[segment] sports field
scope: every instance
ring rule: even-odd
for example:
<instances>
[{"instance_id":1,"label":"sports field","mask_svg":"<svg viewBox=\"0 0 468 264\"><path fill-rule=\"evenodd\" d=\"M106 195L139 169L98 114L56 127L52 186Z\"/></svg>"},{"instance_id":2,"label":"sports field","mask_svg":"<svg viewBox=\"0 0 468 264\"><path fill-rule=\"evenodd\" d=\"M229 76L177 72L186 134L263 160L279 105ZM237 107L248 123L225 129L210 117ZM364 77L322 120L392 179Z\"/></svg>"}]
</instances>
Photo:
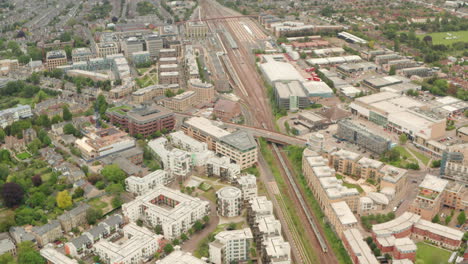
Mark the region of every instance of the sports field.
<instances>
[{"instance_id":1,"label":"sports field","mask_svg":"<svg viewBox=\"0 0 468 264\"><path fill-rule=\"evenodd\" d=\"M438 44L451 45L452 43L459 42L468 42L468 31L457 31L453 32L440 32L436 33L426 34L417 35L418 38L422 40L426 35L430 35L432 38L432 43L437 45Z\"/></svg>"},{"instance_id":2,"label":"sports field","mask_svg":"<svg viewBox=\"0 0 468 264\"><path fill-rule=\"evenodd\" d=\"M414 263L429 264L444 264L448 263L448 259L450 258L451 252L444 249L438 248L434 246L427 244L423 242L419 242L418 244L417 242L416 262Z\"/></svg>"}]
</instances>

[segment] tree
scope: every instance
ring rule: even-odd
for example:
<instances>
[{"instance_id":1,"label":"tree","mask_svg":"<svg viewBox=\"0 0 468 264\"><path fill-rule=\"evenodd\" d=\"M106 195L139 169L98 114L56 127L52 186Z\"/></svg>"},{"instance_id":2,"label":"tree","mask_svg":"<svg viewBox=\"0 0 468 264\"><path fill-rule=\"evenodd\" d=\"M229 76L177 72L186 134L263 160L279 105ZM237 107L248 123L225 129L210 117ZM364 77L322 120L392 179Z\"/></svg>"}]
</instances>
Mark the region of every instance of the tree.
<instances>
[{"instance_id":1,"label":"tree","mask_svg":"<svg viewBox=\"0 0 468 264\"><path fill-rule=\"evenodd\" d=\"M432 43L432 37L430 35L426 35L423 39L423 41L427 44Z\"/></svg>"},{"instance_id":2,"label":"tree","mask_svg":"<svg viewBox=\"0 0 468 264\"><path fill-rule=\"evenodd\" d=\"M62 209L70 208L72 205L72 198L69 194L67 190L66 190L59 192L56 197L57 206Z\"/></svg>"},{"instance_id":3,"label":"tree","mask_svg":"<svg viewBox=\"0 0 468 264\"><path fill-rule=\"evenodd\" d=\"M17 253L18 255L18 264L29 264L33 263L38 264L45 264L46 262L44 258L40 255L38 251L35 250L32 242L30 241L26 241L19 244Z\"/></svg>"},{"instance_id":4,"label":"tree","mask_svg":"<svg viewBox=\"0 0 468 264\"><path fill-rule=\"evenodd\" d=\"M433 217L432 222L435 223L439 223L440 222L440 218L439 214L437 214Z\"/></svg>"},{"instance_id":5,"label":"tree","mask_svg":"<svg viewBox=\"0 0 468 264\"><path fill-rule=\"evenodd\" d=\"M439 168L441 165L441 160L433 160L431 166L433 168Z\"/></svg>"},{"instance_id":6,"label":"tree","mask_svg":"<svg viewBox=\"0 0 468 264\"><path fill-rule=\"evenodd\" d=\"M5 264L14 264L16 263L13 257L10 253L6 253L0 256L0 263Z\"/></svg>"},{"instance_id":7,"label":"tree","mask_svg":"<svg viewBox=\"0 0 468 264\"><path fill-rule=\"evenodd\" d=\"M395 75L396 73L396 67L393 65L392 65L389 71L389 75Z\"/></svg>"},{"instance_id":8,"label":"tree","mask_svg":"<svg viewBox=\"0 0 468 264\"><path fill-rule=\"evenodd\" d=\"M63 109L62 116L65 121L69 121L72 120L72 114L69 109L67 105L63 106Z\"/></svg>"},{"instance_id":9,"label":"tree","mask_svg":"<svg viewBox=\"0 0 468 264\"><path fill-rule=\"evenodd\" d=\"M169 254L174 251L174 249L172 245L172 244L169 243L165 245L163 251L164 249L165 254Z\"/></svg>"},{"instance_id":10,"label":"tree","mask_svg":"<svg viewBox=\"0 0 468 264\"><path fill-rule=\"evenodd\" d=\"M172 243L174 245L179 245L180 243L179 238L178 240L177 238L173 240Z\"/></svg>"},{"instance_id":11,"label":"tree","mask_svg":"<svg viewBox=\"0 0 468 264\"><path fill-rule=\"evenodd\" d=\"M63 130L64 134L72 134L72 135L76 134L76 128L72 125L74 124L69 123L65 125L64 124Z\"/></svg>"},{"instance_id":12,"label":"tree","mask_svg":"<svg viewBox=\"0 0 468 264\"><path fill-rule=\"evenodd\" d=\"M210 217L207 215L206 214L203 218L203 220L205 224L209 222L210 221Z\"/></svg>"},{"instance_id":13,"label":"tree","mask_svg":"<svg viewBox=\"0 0 468 264\"><path fill-rule=\"evenodd\" d=\"M24 196L24 192L21 186L18 184L14 182L8 182L10 183L5 183L2 188L2 197L4 201L6 206L11 208L21 204L22 201Z\"/></svg>"},{"instance_id":14,"label":"tree","mask_svg":"<svg viewBox=\"0 0 468 264\"><path fill-rule=\"evenodd\" d=\"M447 225L451 222L452 218L451 214L450 216L449 214L445 219L445 225Z\"/></svg>"},{"instance_id":15,"label":"tree","mask_svg":"<svg viewBox=\"0 0 468 264\"><path fill-rule=\"evenodd\" d=\"M466 221L466 216L464 211L460 212L460 213L457 218L457 221L458 225L463 225Z\"/></svg>"},{"instance_id":16,"label":"tree","mask_svg":"<svg viewBox=\"0 0 468 264\"><path fill-rule=\"evenodd\" d=\"M73 194L72 197L74 199L82 197L84 194L84 190L80 187L79 187L75 189Z\"/></svg>"},{"instance_id":17,"label":"tree","mask_svg":"<svg viewBox=\"0 0 468 264\"><path fill-rule=\"evenodd\" d=\"M137 225L141 227L142 225L143 227L143 221L140 219L139 218L136 222Z\"/></svg>"},{"instance_id":18,"label":"tree","mask_svg":"<svg viewBox=\"0 0 468 264\"><path fill-rule=\"evenodd\" d=\"M9 174L9 169L7 165L5 164L0 164L0 180L1 180L5 181L7 178Z\"/></svg>"},{"instance_id":19,"label":"tree","mask_svg":"<svg viewBox=\"0 0 468 264\"><path fill-rule=\"evenodd\" d=\"M156 225L155 228L155 233L160 235L163 234L163 230L161 225Z\"/></svg>"},{"instance_id":20,"label":"tree","mask_svg":"<svg viewBox=\"0 0 468 264\"><path fill-rule=\"evenodd\" d=\"M0 142L3 142L6 135L5 131L4 130L0 128Z\"/></svg>"},{"instance_id":21,"label":"tree","mask_svg":"<svg viewBox=\"0 0 468 264\"><path fill-rule=\"evenodd\" d=\"M118 195L112 199L111 203L114 209L115 208L120 207L123 203L122 199L121 199L120 195Z\"/></svg>"},{"instance_id":22,"label":"tree","mask_svg":"<svg viewBox=\"0 0 468 264\"><path fill-rule=\"evenodd\" d=\"M407 135L404 133L402 133L399 137L399 141L401 145L405 145L408 139Z\"/></svg>"},{"instance_id":23,"label":"tree","mask_svg":"<svg viewBox=\"0 0 468 264\"><path fill-rule=\"evenodd\" d=\"M86 217L88 224L92 225L96 223L98 219L100 219L103 215L103 213L101 209L99 208L89 208L86 212Z\"/></svg>"},{"instance_id":24,"label":"tree","mask_svg":"<svg viewBox=\"0 0 468 264\"><path fill-rule=\"evenodd\" d=\"M124 188L122 184L118 183L114 183L109 185L105 188L106 192L107 192L111 194L119 194L123 192L124 192Z\"/></svg>"},{"instance_id":25,"label":"tree","mask_svg":"<svg viewBox=\"0 0 468 264\"><path fill-rule=\"evenodd\" d=\"M40 175L39 174L35 174L37 175L34 175L31 179L34 186L37 187L41 185L42 183L42 179Z\"/></svg>"},{"instance_id":26,"label":"tree","mask_svg":"<svg viewBox=\"0 0 468 264\"><path fill-rule=\"evenodd\" d=\"M194 226L193 226L195 230L195 231L199 232L198 231L202 230L204 226L203 225L198 219L194 224Z\"/></svg>"},{"instance_id":27,"label":"tree","mask_svg":"<svg viewBox=\"0 0 468 264\"><path fill-rule=\"evenodd\" d=\"M112 165L107 165L102 169L101 173L107 180L115 183L119 183L123 182L126 176L125 172L116 164L110 164Z\"/></svg>"},{"instance_id":28,"label":"tree","mask_svg":"<svg viewBox=\"0 0 468 264\"><path fill-rule=\"evenodd\" d=\"M185 241L189 239L187 235L184 233L181 235L181 240L184 241Z\"/></svg>"}]
</instances>

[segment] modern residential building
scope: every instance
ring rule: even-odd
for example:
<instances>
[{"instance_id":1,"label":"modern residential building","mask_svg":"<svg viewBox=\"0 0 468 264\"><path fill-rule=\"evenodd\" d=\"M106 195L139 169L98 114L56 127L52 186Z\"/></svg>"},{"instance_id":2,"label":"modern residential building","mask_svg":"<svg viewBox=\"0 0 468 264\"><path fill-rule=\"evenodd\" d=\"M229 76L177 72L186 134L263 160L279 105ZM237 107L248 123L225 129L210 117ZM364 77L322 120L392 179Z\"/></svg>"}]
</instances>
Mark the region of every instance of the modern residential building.
<instances>
[{"instance_id":1,"label":"modern residential building","mask_svg":"<svg viewBox=\"0 0 468 264\"><path fill-rule=\"evenodd\" d=\"M210 209L209 202L187 195L175 190L162 186L158 186L153 190L137 197L136 199L128 203L123 204L122 208L124 216L131 221L142 220L147 224L153 227L157 225L162 225L163 234L166 239L172 239L180 237L181 234L187 232L197 220L199 220L209 213Z\"/></svg>"},{"instance_id":2,"label":"modern residential building","mask_svg":"<svg viewBox=\"0 0 468 264\"><path fill-rule=\"evenodd\" d=\"M356 228L352 228L344 231L342 240L344 245L350 256L354 264L378 264L380 263L376 258L369 246L365 241L360 231Z\"/></svg>"},{"instance_id":3,"label":"modern residential building","mask_svg":"<svg viewBox=\"0 0 468 264\"><path fill-rule=\"evenodd\" d=\"M48 70L51 70L63 65L67 64L67 56L65 51L63 50L53 50L55 51L51 51L47 52L46 57L46 66Z\"/></svg>"},{"instance_id":4,"label":"modern residential building","mask_svg":"<svg viewBox=\"0 0 468 264\"><path fill-rule=\"evenodd\" d=\"M180 246L174 246L175 250L171 253L162 259L156 261L156 264L206 264L206 261L204 261L193 256L191 253L182 251L180 250Z\"/></svg>"},{"instance_id":5,"label":"modern residential building","mask_svg":"<svg viewBox=\"0 0 468 264\"><path fill-rule=\"evenodd\" d=\"M390 149L391 145L391 141L390 140L375 133L369 130L365 127L350 120L346 119L338 122L338 126L337 135L339 138L344 139L359 146L375 153L380 154Z\"/></svg>"},{"instance_id":6,"label":"modern residential building","mask_svg":"<svg viewBox=\"0 0 468 264\"><path fill-rule=\"evenodd\" d=\"M233 161L240 166L241 169L245 169L250 167L254 165L257 161L258 157L258 152L257 145L252 135L245 131L240 130L225 136L221 137L216 144L216 153L229 157Z\"/></svg>"},{"instance_id":7,"label":"modern residential building","mask_svg":"<svg viewBox=\"0 0 468 264\"><path fill-rule=\"evenodd\" d=\"M243 206L242 191L236 187L228 186L224 187L216 192L218 214L225 217L235 217L240 215Z\"/></svg>"},{"instance_id":8,"label":"modern residential building","mask_svg":"<svg viewBox=\"0 0 468 264\"><path fill-rule=\"evenodd\" d=\"M123 227L123 237L116 241L101 240L94 245L94 251L105 264L122 263L142 263L150 260L159 249L160 247L160 243L163 238L161 235L156 235L150 230L144 227L140 227L134 223L130 223Z\"/></svg>"},{"instance_id":9,"label":"modern residential building","mask_svg":"<svg viewBox=\"0 0 468 264\"><path fill-rule=\"evenodd\" d=\"M266 198L268 197L263 196L259 196L250 200L247 206L247 212L249 225L253 227L254 230L258 220L265 217L274 215L273 214L273 205L271 201Z\"/></svg>"},{"instance_id":10,"label":"modern residential building","mask_svg":"<svg viewBox=\"0 0 468 264\"><path fill-rule=\"evenodd\" d=\"M218 264L227 264L238 261L236 262L244 261L248 260L250 247L253 239L252 231L248 228L246 228L241 230L223 231L219 233L215 236L215 241L209 243L209 251L210 259L211 263Z\"/></svg>"},{"instance_id":11,"label":"modern residential building","mask_svg":"<svg viewBox=\"0 0 468 264\"><path fill-rule=\"evenodd\" d=\"M444 178L456 181L463 183L468 183L468 143L463 144L459 144L448 147L442 154L441 164L440 169L440 175Z\"/></svg>"},{"instance_id":12,"label":"modern residential building","mask_svg":"<svg viewBox=\"0 0 468 264\"><path fill-rule=\"evenodd\" d=\"M91 207L86 203L82 203L70 211L67 211L61 215L57 218L59 221L63 230L67 232L71 231L74 228L88 224L87 223L86 214L87 210Z\"/></svg>"},{"instance_id":13,"label":"modern residential building","mask_svg":"<svg viewBox=\"0 0 468 264\"><path fill-rule=\"evenodd\" d=\"M160 52L160 57L163 58L177 57L178 55L177 51L176 49L166 48L165 49L161 49Z\"/></svg>"},{"instance_id":14,"label":"modern residential building","mask_svg":"<svg viewBox=\"0 0 468 264\"><path fill-rule=\"evenodd\" d=\"M356 228L358 227L358 222L356 218L351 210L345 201L340 201L342 202L331 203L332 212L329 216L330 223L339 237L343 239L343 232L349 229Z\"/></svg>"},{"instance_id":15,"label":"modern residential building","mask_svg":"<svg viewBox=\"0 0 468 264\"><path fill-rule=\"evenodd\" d=\"M40 250L40 254L43 258L47 260L47 263L56 264L78 264L78 262L76 259L72 259L61 253L55 249L51 246L48 246Z\"/></svg>"},{"instance_id":16,"label":"modern residential building","mask_svg":"<svg viewBox=\"0 0 468 264\"><path fill-rule=\"evenodd\" d=\"M184 177L188 175L191 170L192 159L189 152L179 149L175 148L171 149L172 150L167 149L168 144L168 140L163 137L162 137L149 141L148 146L161 162L164 168L171 176L178 177ZM172 182L173 177L169 178Z\"/></svg>"},{"instance_id":17,"label":"modern residential building","mask_svg":"<svg viewBox=\"0 0 468 264\"><path fill-rule=\"evenodd\" d=\"M202 117L192 117L184 121L182 125L182 129L184 133L193 138L199 141L207 143L209 151L210 150L216 151L217 142L221 138L231 133L215 125L213 121Z\"/></svg>"},{"instance_id":18,"label":"modern residential building","mask_svg":"<svg viewBox=\"0 0 468 264\"><path fill-rule=\"evenodd\" d=\"M240 176L237 180L237 184L240 189L242 190L242 197L244 201L244 202L248 202L252 199L256 197L257 197L257 185L256 180L257 180L255 176L251 174L247 174L247 175Z\"/></svg>"},{"instance_id":19,"label":"modern residential building","mask_svg":"<svg viewBox=\"0 0 468 264\"><path fill-rule=\"evenodd\" d=\"M276 264L274 263L283 264L291 264L291 247L289 243L285 241L282 236L277 236L275 237L270 237L266 239L263 243L263 252L262 256L263 260L263 263L267 263Z\"/></svg>"},{"instance_id":20,"label":"modern residential building","mask_svg":"<svg viewBox=\"0 0 468 264\"><path fill-rule=\"evenodd\" d=\"M219 157L214 156L209 158L206 162L206 175L210 177L216 176L221 178L223 180L231 182L235 182L237 178L241 171L240 165L231 162L229 158L225 156Z\"/></svg>"},{"instance_id":21,"label":"modern residential building","mask_svg":"<svg viewBox=\"0 0 468 264\"><path fill-rule=\"evenodd\" d=\"M159 75L159 83L164 85L175 84L179 84L180 82L180 76L179 72L160 72Z\"/></svg>"},{"instance_id":22,"label":"modern residential building","mask_svg":"<svg viewBox=\"0 0 468 264\"><path fill-rule=\"evenodd\" d=\"M165 96L166 91L172 91L175 95L180 88L178 84L173 84L165 85L155 84L157 85L153 85L143 88L137 90L132 93L132 101L135 103L142 104L140 103L152 101L155 97Z\"/></svg>"},{"instance_id":23,"label":"modern residential building","mask_svg":"<svg viewBox=\"0 0 468 264\"><path fill-rule=\"evenodd\" d=\"M177 132L170 133L170 138L173 145L181 149L192 152L203 152L207 150L208 150L207 144L196 140L188 136L181 131L175 131Z\"/></svg>"},{"instance_id":24,"label":"modern residential building","mask_svg":"<svg viewBox=\"0 0 468 264\"><path fill-rule=\"evenodd\" d=\"M170 131L174 128L175 122L174 113L166 108L153 104L152 105L133 108L125 105L111 108L106 111L106 114L109 118L111 123L118 125L128 130L130 135L135 135L139 134L145 137L151 135L157 131L165 130Z\"/></svg>"},{"instance_id":25,"label":"modern residential building","mask_svg":"<svg viewBox=\"0 0 468 264\"><path fill-rule=\"evenodd\" d=\"M125 183L126 191L138 196L142 195L154 189L158 186L162 186L166 185L170 182L170 178L167 172L163 170L157 170L150 173L143 177L130 176L125 179Z\"/></svg>"},{"instance_id":26,"label":"modern residential building","mask_svg":"<svg viewBox=\"0 0 468 264\"><path fill-rule=\"evenodd\" d=\"M22 105L20 104L15 107L2 110L0 110L0 127L4 128L9 125L21 119L23 119L28 118L33 116L33 114L31 110L31 106L27 105Z\"/></svg>"},{"instance_id":27,"label":"modern residential building","mask_svg":"<svg viewBox=\"0 0 468 264\"><path fill-rule=\"evenodd\" d=\"M199 71L199 69L195 52L194 53L193 46L191 45L186 45L185 48L185 54L184 52L185 60L185 66L187 74L189 78L189 79L196 78L196 79L200 78Z\"/></svg>"},{"instance_id":28,"label":"modern residential building","mask_svg":"<svg viewBox=\"0 0 468 264\"><path fill-rule=\"evenodd\" d=\"M94 127L86 127L83 131L84 136L80 139L76 139L75 144L81 152L83 159L90 161L102 158L109 155L129 149L135 147L135 139L128 136L128 134L113 127L102 129Z\"/></svg>"},{"instance_id":29,"label":"modern residential building","mask_svg":"<svg viewBox=\"0 0 468 264\"><path fill-rule=\"evenodd\" d=\"M184 112L193 107L193 106L196 102L196 93L193 91L187 91L172 97L163 99L162 102L165 107L178 112Z\"/></svg>"},{"instance_id":30,"label":"modern residential building","mask_svg":"<svg viewBox=\"0 0 468 264\"><path fill-rule=\"evenodd\" d=\"M409 212L420 215L422 219L431 221L436 214L438 214L439 210L442 208L444 200L444 190L448 184L448 180L442 179L432 175L427 174L424 179L421 183L418 188L418 194L414 201L410 205Z\"/></svg>"}]
</instances>

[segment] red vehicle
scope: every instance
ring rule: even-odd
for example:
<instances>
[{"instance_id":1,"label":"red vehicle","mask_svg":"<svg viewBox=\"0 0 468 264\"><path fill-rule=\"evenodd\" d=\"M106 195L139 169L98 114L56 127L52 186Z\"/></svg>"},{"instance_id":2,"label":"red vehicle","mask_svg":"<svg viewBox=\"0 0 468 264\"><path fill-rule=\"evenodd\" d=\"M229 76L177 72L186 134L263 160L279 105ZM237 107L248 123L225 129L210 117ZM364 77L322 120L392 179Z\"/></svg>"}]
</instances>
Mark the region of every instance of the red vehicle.
<instances>
[{"instance_id":1,"label":"red vehicle","mask_svg":"<svg viewBox=\"0 0 468 264\"><path fill-rule=\"evenodd\" d=\"M316 81L321 81L321 79L317 77L313 77L313 80Z\"/></svg>"},{"instance_id":2,"label":"red vehicle","mask_svg":"<svg viewBox=\"0 0 468 264\"><path fill-rule=\"evenodd\" d=\"M311 72L315 71L315 68L313 67L312 68L308 68L307 67L306 72Z\"/></svg>"},{"instance_id":3,"label":"red vehicle","mask_svg":"<svg viewBox=\"0 0 468 264\"><path fill-rule=\"evenodd\" d=\"M311 81L313 78L307 78L307 80Z\"/></svg>"}]
</instances>

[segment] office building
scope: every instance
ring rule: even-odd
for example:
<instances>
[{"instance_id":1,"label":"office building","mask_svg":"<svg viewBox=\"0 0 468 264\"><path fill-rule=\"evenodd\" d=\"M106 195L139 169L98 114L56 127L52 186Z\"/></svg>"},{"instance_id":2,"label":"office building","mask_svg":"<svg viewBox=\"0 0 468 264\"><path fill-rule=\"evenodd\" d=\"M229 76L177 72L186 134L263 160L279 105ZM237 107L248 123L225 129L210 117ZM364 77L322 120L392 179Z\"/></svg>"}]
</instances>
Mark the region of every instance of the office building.
<instances>
[{"instance_id":1,"label":"office building","mask_svg":"<svg viewBox=\"0 0 468 264\"><path fill-rule=\"evenodd\" d=\"M390 149L391 145L391 141L390 140L375 133L369 130L365 127L354 122L350 120L345 120L338 121L338 126L337 135L339 138L347 140L347 141L358 145L361 147L378 154L381 154Z\"/></svg>"},{"instance_id":2,"label":"office building","mask_svg":"<svg viewBox=\"0 0 468 264\"><path fill-rule=\"evenodd\" d=\"M223 231L219 233L215 236L215 241L209 243L209 249L210 261L215 264L229 264L233 262L237 262L244 261L248 260L249 254L249 250L252 242L253 236L251 230L248 228L246 228L241 230Z\"/></svg>"},{"instance_id":3,"label":"office building","mask_svg":"<svg viewBox=\"0 0 468 264\"><path fill-rule=\"evenodd\" d=\"M46 57L46 66L48 70L52 70L60 66L67 64L67 56L65 51L63 50L53 50L55 51L51 51L47 52Z\"/></svg>"},{"instance_id":4,"label":"office building","mask_svg":"<svg viewBox=\"0 0 468 264\"><path fill-rule=\"evenodd\" d=\"M162 48L163 50L163 39L159 36L154 34L152 35L147 35L145 38L146 45L146 49L149 53L151 58L156 58L159 56L159 52Z\"/></svg>"},{"instance_id":5,"label":"office building","mask_svg":"<svg viewBox=\"0 0 468 264\"><path fill-rule=\"evenodd\" d=\"M242 208L243 203L242 196L242 191L235 187L228 186L221 189L216 192L217 202L217 206L218 214L225 217L235 217L240 215Z\"/></svg>"},{"instance_id":6,"label":"office building","mask_svg":"<svg viewBox=\"0 0 468 264\"><path fill-rule=\"evenodd\" d=\"M305 108L309 106L310 102L308 97L304 90L302 83L298 81L278 81L274 83L274 87L276 102L279 108L281 108L292 111L296 111L299 109Z\"/></svg>"},{"instance_id":7,"label":"office building","mask_svg":"<svg viewBox=\"0 0 468 264\"><path fill-rule=\"evenodd\" d=\"M151 135L157 131L165 130L170 131L174 128L175 122L174 112L155 104L133 108L125 105L111 108L106 111L106 115L110 118L110 122L123 128L128 130L130 135L135 135L139 134L145 137Z\"/></svg>"},{"instance_id":8,"label":"office building","mask_svg":"<svg viewBox=\"0 0 468 264\"><path fill-rule=\"evenodd\" d=\"M184 112L193 107L193 106L196 102L196 93L193 91L187 91L172 97L163 99L162 102L164 106L164 107L168 108L177 112Z\"/></svg>"},{"instance_id":9,"label":"office building","mask_svg":"<svg viewBox=\"0 0 468 264\"><path fill-rule=\"evenodd\" d=\"M157 170L150 173L143 177L130 176L125 179L125 183L126 191L132 193L137 196L145 194L147 192L152 190L158 186L162 186L166 185L170 182L170 178L167 172L162 170Z\"/></svg>"},{"instance_id":10,"label":"office building","mask_svg":"<svg viewBox=\"0 0 468 264\"><path fill-rule=\"evenodd\" d=\"M196 79L200 78L198 64L196 58L196 54L194 53L193 46L191 45L186 45L185 48L185 54L184 52L185 60L185 66L187 74L189 79L193 79L192 78Z\"/></svg>"},{"instance_id":11,"label":"office building","mask_svg":"<svg viewBox=\"0 0 468 264\"><path fill-rule=\"evenodd\" d=\"M193 138L199 141L207 143L209 151L210 150L216 151L217 140L218 141L223 137L231 133L215 125L213 121L202 117L192 117L184 121L182 125L182 129L184 133Z\"/></svg>"},{"instance_id":12,"label":"office building","mask_svg":"<svg viewBox=\"0 0 468 264\"><path fill-rule=\"evenodd\" d=\"M237 102L229 100L221 99L220 99L214 104L213 115L214 117L221 120L225 122L229 122L233 120L235 118L239 117L241 114L240 104Z\"/></svg>"},{"instance_id":13,"label":"office building","mask_svg":"<svg viewBox=\"0 0 468 264\"><path fill-rule=\"evenodd\" d=\"M147 224L153 227L160 225L162 226L163 234L166 239L172 239L180 237L181 234L187 232L197 220L201 220L204 216L208 214L210 210L209 202L200 199L163 186L158 186L153 190L142 195L130 202L122 205L123 215L132 221L142 220Z\"/></svg>"},{"instance_id":14,"label":"office building","mask_svg":"<svg viewBox=\"0 0 468 264\"><path fill-rule=\"evenodd\" d=\"M205 38L208 32L208 26L206 22L202 21L190 21L185 23L185 35L187 38L196 39L201 39Z\"/></svg>"},{"instance_id":15,"label":"office building","mask_svg":"<svg viewBox=\"0 0 468 264\"><path fill-rule=\"evenodd\" d=\"M135 37L131 37L127 39L122 41L121 42L122 50L127 58L131 58L132 54L135 52L139 52L143 51L143 42L137 38Z\"/></svg>"},{"instance_id":16,"label":"office building","mask_svg":"<svg viewBox=\"0 0 468 264\"><path fill-rule=\"evenodd\" d=\"M150 230L144 227L140 227L134 223L130 223L123 227L123 237L116 241L101 240L94 245L94 253L100 257L101 261L107 264L120 263L142 263L147 261L154 257L154 255L159 249L160 242L164 238L160 235L156 235Z\"/></svg>"},{"instance_id":17,"label":"office building","mask_svg":"<svg viewBox=\"0 0 468 264\"><path fill-rule=\"evenodd\" d=\"M97 56L103 58L107 57L109 55L114 55L119 53L119 47L117 43L113 42L107 42L103 43L96 43L96 48Z\"/></svg>"},{"instance_id":18,"label":"office building","mask_svg":"<svg viewBox=\"0 0 468 264\"><path fill-rule=\"evenodd\" d=\"M257 145L253 137L248 132L241 130L235 132L225 136L221 137L216 144L216 153L229 157L233 161L240 166L241 169L245 169L250 167L254 165L257 161L258 157L258 152Z\"/></svg>"},{"instance_id":19,"label":"office building","mask_svg":"<svg viewBox=\"0 0 468 264\"><path fill-rule=\"evenodd\" d=\"M448 147L443 153L442 156L440 170L440 176L444 178L452 180L463 183L468 183L468 144L467 143L463 144L459 144Z\"/></svg>"},{"instance_id":20,"label":"office building","mask_svg":"<svg viewBox=\"0 0 468 264\"><path fill-rule=\"evenodd\" d=\"M179 70L179 65L177 64L160 64L159 67L159 72L178 72Z\"/></svg>"},{"instance_id":21,"label":"office building","mask_svg":"<svg viewBox=\"0 0 468 264\"><path fill-rule=\"evenodd\" d=\"M130 56L130 60L137 66L141 65L145 65L149 62L151 61L150 53L147 51L139 51L137 52L133 52Z\"/></svg>"},{"instance_id":22,"label":"office building","mask_svg":"<svg viewBox=\"0 0 468 264\"><path fill-rule=\"evenodd\" d=\"M195 100L196 104L208 104L213 102L215 98L215 90L214 86L210 83L203 82L199 79L190 79L188 83L188 89L195 92L196 96L195 95Z\"/></svg>"},{"instance_id":23,"label":"office building","mask_svg":"<svg viewBox=\"0 0 468 264\"><path fill-rule=\"evenodd\" d=\"M179 72L160 72L159 75L159 83L164 85L175 84L179 84L180 82L180 76Z\"/></svg>"},{"instance_id":24,"label":"office building","mask_svg":"<svg viewBox=\"0 0 468 264\"><path fill-rule=\"evenodd\" d=\"M72 59L73 63L84 61L89 61L92 57L93 59L94 55L89 48L76 48L72 50Z\"/></svg>"}]
</instances>

